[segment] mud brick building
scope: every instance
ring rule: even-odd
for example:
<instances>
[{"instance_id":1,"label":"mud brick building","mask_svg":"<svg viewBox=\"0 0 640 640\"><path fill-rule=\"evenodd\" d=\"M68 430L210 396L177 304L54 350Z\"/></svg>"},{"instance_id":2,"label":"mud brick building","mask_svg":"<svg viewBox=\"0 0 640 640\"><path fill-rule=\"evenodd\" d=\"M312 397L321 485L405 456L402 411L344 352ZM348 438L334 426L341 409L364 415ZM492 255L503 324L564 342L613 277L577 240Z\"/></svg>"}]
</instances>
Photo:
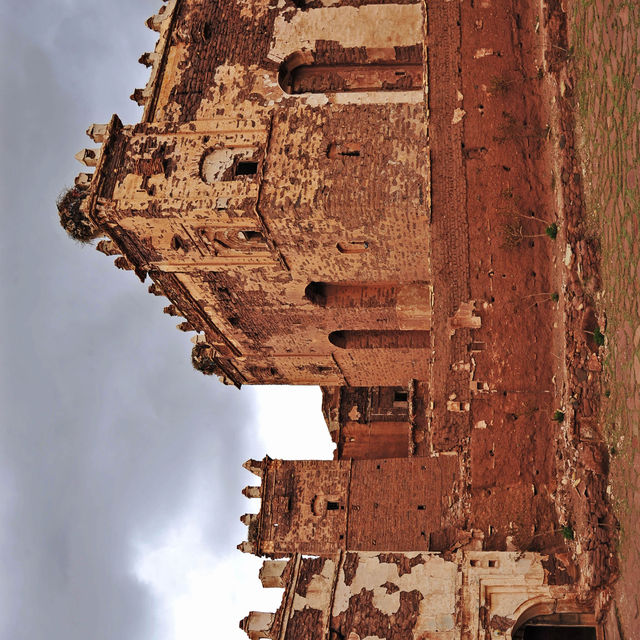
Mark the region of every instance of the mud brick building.
<instances>
[{"instance_id":1,"label":"mud brick building","mask_svg":"<svg viewBox=\"0 0 640 640\"><path fill-rule=\"evenodd\" d=\"M595 637L594 594L600 584L595 576L583 583L559 531L568 524L553 498L558 489L559 427L550 418L564 390L558 352L564 348L560 311L548 294L563 286L553 243L540 239L540 222L558 217L562 199L543 178L554 163L548 145L553 100L541 104L542 80L556 70L545 52L548 30L564 16L558 7L508 0L218 0L168 0L147 24L160 33L156 49L140 58L151 70L149 84L131 97L145 107L141 123L93 125L87 133L100 147L82 150L77 157L95 172L81 174L60 207L63 225L80 240L101 239L96 247L151 284L150 292L168 297L167 313L181 317L180 329L194 332L193 366L230 384L302 384L323 386L323 411L337 450L333 461L250 461L247 466L262 478L261 487L247 487L246 496L261 499L260 514L244 516L250 532L241 549L278 560L264 565L265 585L286 587L282 607L274 614L252 614L241 624L251 638L395 639L539 637L531 621L559 625L576 639ZM593 496L605 492L593 467Z\"/></svg>"}]
</instances>

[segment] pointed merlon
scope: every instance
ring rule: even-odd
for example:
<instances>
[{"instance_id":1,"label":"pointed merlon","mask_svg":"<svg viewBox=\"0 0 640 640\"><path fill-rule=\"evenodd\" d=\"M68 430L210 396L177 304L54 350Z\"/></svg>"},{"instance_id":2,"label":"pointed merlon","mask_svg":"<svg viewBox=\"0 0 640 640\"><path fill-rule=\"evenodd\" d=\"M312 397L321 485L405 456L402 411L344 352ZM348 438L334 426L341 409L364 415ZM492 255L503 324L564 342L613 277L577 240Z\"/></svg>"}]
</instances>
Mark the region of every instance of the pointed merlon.
<instances>
[{"instance_id":1,"label":"pointed merlon","mask_svg":"<svg viewBox=\"0 0 640 640\"><path fill-rule=\"evenodd\" d=\"M75 158L80 162L84 164L89 167L95 167L97 164L100 151L99 149L89 149L87 148L82 150L75 154Z\"/></svg>"}]
</instances>

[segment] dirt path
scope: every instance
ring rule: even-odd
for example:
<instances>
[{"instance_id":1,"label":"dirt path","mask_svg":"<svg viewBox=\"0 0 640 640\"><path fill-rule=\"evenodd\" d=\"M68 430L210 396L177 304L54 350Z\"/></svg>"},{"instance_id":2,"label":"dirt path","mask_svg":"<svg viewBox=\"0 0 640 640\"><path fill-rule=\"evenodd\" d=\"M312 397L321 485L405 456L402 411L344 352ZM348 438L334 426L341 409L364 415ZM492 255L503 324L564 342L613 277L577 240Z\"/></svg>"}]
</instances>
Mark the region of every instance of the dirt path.
<instances>
[{"instance_id":1,"label":"dirt path","mask_svg":"<svg viewBox=\"0 0 640 640\"><path fill-rule=\"evenodd\" d=\"M576 0L570 9L569 54L576 72L577 117L582 141L581 151L584 173L588 220L593 233L599 235L601 241L603 290L600 302L607 318L605 370L606 378L603 417L610 454L611 494L621 530L618 548L622 575L616 585L615 600L608 623L609 628L627 640L640 639L640 510L640 62L640 4L635 0Z\"/></svg>"}]
</instances>

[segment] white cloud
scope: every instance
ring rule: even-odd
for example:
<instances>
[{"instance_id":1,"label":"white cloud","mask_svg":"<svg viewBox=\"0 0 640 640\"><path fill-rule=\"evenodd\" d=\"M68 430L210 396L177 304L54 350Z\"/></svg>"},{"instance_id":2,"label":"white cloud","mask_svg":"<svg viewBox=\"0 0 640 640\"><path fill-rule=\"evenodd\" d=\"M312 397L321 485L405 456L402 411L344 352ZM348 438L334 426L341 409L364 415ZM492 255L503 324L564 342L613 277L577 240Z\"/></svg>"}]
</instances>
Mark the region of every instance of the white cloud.
<instances>
[{"instance_id":1,"label":"white cloud","mask_svg":"<svg viewBox=\"0 0 640 640\"><path fill-rule=\"evenodd\" d=\"M164 611L165 634L160 640L211 640L215 638L241 639L246 640L246 636L239 628L238 623L251 609L274 611L279 605L282 595L282 589L263 589L258 578L258 572L262 561L256 557L243 555L239 552L226 556L213 554L199 527L197 514L189 514L183 522L173 527L155 546L139 545L135 573L136 577L151 590L160 609Z\"/></svg>"},{"instance_id":2,"label":"white cloud","mask_svg":"<svg viewBox=\"0 0 640 640\"><path fill-rule=\"evenodd\" d=\"M317 387L263 386L251 390L258 408L258 420L256 432L267 453L273 458L292 459L332 459L334 447L321 411L321 390ZM264 454L257 453L255 457L262 458Z\"/></svg>"}]
</instances>

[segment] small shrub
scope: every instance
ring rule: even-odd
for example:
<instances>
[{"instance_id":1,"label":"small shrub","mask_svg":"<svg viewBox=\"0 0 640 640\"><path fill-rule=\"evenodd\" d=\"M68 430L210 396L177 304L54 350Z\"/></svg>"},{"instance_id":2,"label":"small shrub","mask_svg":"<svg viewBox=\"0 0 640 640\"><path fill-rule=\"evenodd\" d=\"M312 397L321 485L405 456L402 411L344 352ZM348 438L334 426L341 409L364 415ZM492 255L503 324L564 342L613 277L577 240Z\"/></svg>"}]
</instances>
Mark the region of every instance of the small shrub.
<instances>
[{"instance_id":1,"label":"small shrub","mask_svg":"<svg viewBox=\"0 0 640 640\"><path fill-rule=\"evenodd\" d=\"M606 398L610 398L611 394L611 392L608 388L607 390L605 390L604 394Z\"/></svg>"},{"instance_id":2,"label":"small shrub","mask_svg":"<svg viewBox=\"0 0 640 640\"><path fill-rule=\"evenodd\" d=\"M192 364L195 369L206 375L220 375L221 371L215 359L215 349L210 345L206 343L197 343L192 350Z\"/></svg>"},{"instance_id":3,"label":"small shrub","mask_svg":"<svg viewBox=\"0 0 640 640\"><path fill-rule=\"evenodd\" d=\"M561 533L564 539L567 540L574 540L575 538L575 533L571 525L567 524L568 525L564 525L561 529Z\"/></svg>"},{"instance_id":4,"label":"small shrub","mask_svg":"<svg viewBox=\"0 0 640 640\"><path fill-rule=\"evenodd\" d=\"M82 210L82 205L88 194L87 190L76 186L66 190L59 196L56 203L60 219L60 223L70 237L81 243L87 243L99 236L101 232L85 214Z\"/></svg>"},{"instance_id":5,"label":"small shrub","mask_svg":"<svg viewBox=\"0 0 640 640\"><path fill-rule=\"evenodd\" d=\"M555 410L553 415L552 418L553 420L559 423L563 422L565 418L565 415L563 411L559 410Z\"/></svg>"},{"instance_id":6,"label":"small shrub","mask_svg":"<svg viewBox=\"0 0 640 640\"><path fill-rule=\"evenodd\" d=\"M552 239L556 239L558 231L558 227L556 223L552 223L546 227L545 232L548 237Z\"/></svg>"},{"instance_id":7,"label":"small shrub","mask_svg":"<svg viewBox=\"0 0 640 640\"><path fill-rule=\"evenodd\" d=\"M559 301L559 295L557 292L553 292L550 297L552 301L557 302Z\"/></svg>"},{"instance_id":8,"label":"small shrub","mask_svg":"<svg viewBox=\"0 0 640 640\"><path fill-rule=\"evenodd\" d=\"M603 346L605 342L605 338L599 327L596 327L596 328L593 333L594 341L597 346Z\"/></svg>"}]
</instances>

